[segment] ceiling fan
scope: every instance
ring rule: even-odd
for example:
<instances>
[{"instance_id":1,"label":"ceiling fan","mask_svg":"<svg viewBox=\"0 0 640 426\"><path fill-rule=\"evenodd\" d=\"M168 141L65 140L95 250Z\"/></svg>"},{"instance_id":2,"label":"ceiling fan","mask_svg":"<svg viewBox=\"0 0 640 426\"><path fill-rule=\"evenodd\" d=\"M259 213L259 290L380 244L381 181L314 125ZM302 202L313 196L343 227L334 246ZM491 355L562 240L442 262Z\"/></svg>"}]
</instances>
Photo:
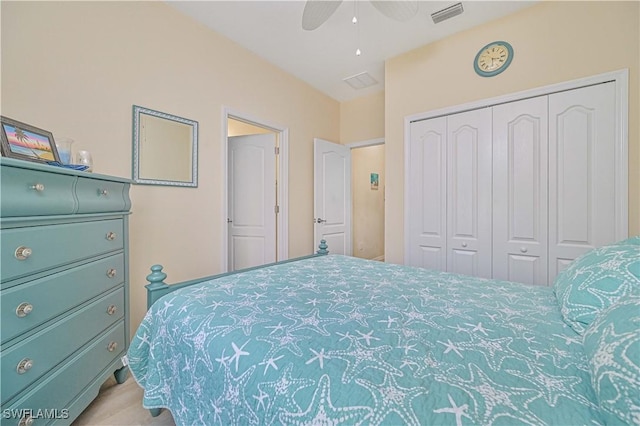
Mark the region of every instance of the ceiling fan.
<instances>
[{"instance_id":1,"label":"ceiling fan","mask_svg":"<svg viewBox=\"0 0 640 426\"><path fill-rule=\"evenodd\" d=\"M302 19L302 29L310 31L316 29L326 22L341 4L343 0L307 0L304 9ZM384 15L392 19L399 21L405 21L416 15L418 11L418 0L370 0L371 4Z\"/></svg>"}]
</instances>

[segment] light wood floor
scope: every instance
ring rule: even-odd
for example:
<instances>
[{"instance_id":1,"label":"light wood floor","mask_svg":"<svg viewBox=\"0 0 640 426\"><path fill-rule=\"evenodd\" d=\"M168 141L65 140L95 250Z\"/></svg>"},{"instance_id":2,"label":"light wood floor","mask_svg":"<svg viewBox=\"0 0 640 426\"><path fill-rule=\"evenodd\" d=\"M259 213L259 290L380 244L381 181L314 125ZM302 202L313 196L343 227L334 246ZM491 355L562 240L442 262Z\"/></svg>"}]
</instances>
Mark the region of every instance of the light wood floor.
<instances>
[{"instance_id":1,"label":"light wood floor","mask_svg":"<svg viewBox=\"0 0 640 426\"><path fill-rule=\"evenodd\" d=\"M148 410L142 407L142 401L143 393L142 389L130 375L123 384L118 385L113 377L106 381L101 388L98 396L86 410L73 422L71 426L118 425L127 426L142 425L165 426L174 426L175 424L170 412L164 408L158 417L151 417Z\"/></svg>"}]
</instances>

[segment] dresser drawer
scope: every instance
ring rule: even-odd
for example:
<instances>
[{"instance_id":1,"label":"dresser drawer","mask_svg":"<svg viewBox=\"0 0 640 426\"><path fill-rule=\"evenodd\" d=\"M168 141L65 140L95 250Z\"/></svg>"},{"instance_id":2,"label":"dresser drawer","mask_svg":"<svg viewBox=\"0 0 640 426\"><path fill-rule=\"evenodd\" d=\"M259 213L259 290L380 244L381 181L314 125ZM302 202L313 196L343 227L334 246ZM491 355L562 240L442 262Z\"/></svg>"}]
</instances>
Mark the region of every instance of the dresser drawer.
<instances>
[{"instance_id":1,"label":"dresser drawer","mask_svg":"<svg viewBox=\"0 0 640 426\"><path fill-rule=\"evenodd\" d=\"M124 316L124 289L122 288L107 295L60 321L2 352L0 360L0 371L2 379L0 383L0 393L3 403L38 379L45 373L75 352L83 345ZM20 366L31 361L31 365L26 371L20 372Z\"/></svg>"},{"instance_id":2,"label":"dresser drawer","mask_svg":"<svg viewBox=\"0 0 640 426\"><path fill-rule=\"evenodd\" d=\"M0 192L1 196L0 209L1 217L30 216L34 215L41 216L46 215L69 214L73 213L77 207L74 195L74 188L75 176L56 174L13 167L2 167L0 178Z\"/></svg>"},{"instance_id":3,"label":"dresser drawer","mask_svg":"<svg viewBox=\"0 0 640 426\"><path fill-rule=\"evenodd\" d=\"M3 343L27 331L104 292L124 283L124 254L119 254L49 276L7 289L0 292L0 313L2 328L1 338Z\"/></svg>"},{"instance_id":4,"label":"dresser drawer","mask_svg":"<svg viewBox=\"0 0 640 426\"><path fill-rule=\"evenodd\" d=\"M114 219L101 221L8 229L2 230L1 273L2 281L10 280L78 260L86 259L96 255L106 253L123 248L124 234L123 219ZM27 257L21 260L19 255L22 247L30 250ZM22 249L23 257L27 256Z\"/></svg>"},{"instance_id":5,"label":"dresser drawer","mask_svg":"<svg viewBox=\"0 0 640 426\"><path fill-rule=\"evenodd\" d=\"M124 196L125 188L125 184L121 183L80 177L77 182L76 191L78 202L78 213L90 213L116 211L122 211L126 209L126 204Z\"/></svg>"},{"instance_id":6,"label":"dresser drawer","mask_svg":"<svg viewBox=\"0 0 640 426\"><path fill-rule=\"evenodd\" d=\"M124 321L120 321L101 336L97 341L90 345L61 368L46 377L41 384L26 394L13 404L6 411L12 418L2 418L1 426L17 426L21 417L17 415L20 411L31 410L36 413L40 410L57 410L56 415L64 415L63 409L67 409L72 401L96 376L97 372L103 371L117 358L122 355L125 348L125 338ZM32 426L48 424L50 420L43 418L35 418ZM62 420L63 423L69 424L71 422Z\"/></svg>"}]
</instances>

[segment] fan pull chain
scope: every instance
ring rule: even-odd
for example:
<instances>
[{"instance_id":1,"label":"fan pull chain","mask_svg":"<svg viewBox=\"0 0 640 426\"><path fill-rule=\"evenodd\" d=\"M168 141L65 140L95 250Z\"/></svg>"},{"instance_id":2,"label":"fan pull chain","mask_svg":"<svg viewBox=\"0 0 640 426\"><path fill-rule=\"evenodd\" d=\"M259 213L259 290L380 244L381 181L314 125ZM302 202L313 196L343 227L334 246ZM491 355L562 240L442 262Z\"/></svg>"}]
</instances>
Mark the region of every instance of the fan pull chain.
<instances>
[{"instance_id":1,"label":"fan pull chain","mask_svg":"<svg viewBox=\"0 0 640 426\"><path fill-rule=\"evenodd\" d=\"M359 32L358 17L357 19L359 9L358 0L354 0L354 15L352 19L352 23L357 26L356 27L356 53L355 51L356 56L361 56L361 51L359 47L360 41Z\"/></svg>"}]
</instances>

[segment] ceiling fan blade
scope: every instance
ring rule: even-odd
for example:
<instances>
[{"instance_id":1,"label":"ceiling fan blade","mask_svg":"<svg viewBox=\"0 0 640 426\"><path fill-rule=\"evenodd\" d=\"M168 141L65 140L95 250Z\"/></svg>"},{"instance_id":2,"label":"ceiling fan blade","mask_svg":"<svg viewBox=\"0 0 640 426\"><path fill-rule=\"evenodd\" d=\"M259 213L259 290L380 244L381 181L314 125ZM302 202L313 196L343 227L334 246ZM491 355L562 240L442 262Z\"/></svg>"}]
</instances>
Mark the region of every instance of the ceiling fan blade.
<instances>
[{"instance_id":1,"label":"ceiling fan blade","mask_svg":"<svg viewBox=\"0 0 640 426\"><path fill-rule=\"evenodd\" d=\"M305 30L314 30L324 23L336 10L342 2L342 0L307 0L303 13L302 20L302 28Z\"/></svg>"},{"instance_id":2,"label":"ceiling fan blade","mask_svg":"<svg viewBox=\"0 0 640 426\"><path fill-rule=\"evenodd\" d=\"M418 11L418 0L396 0L392 1L388 0L384 1L371 0L372 5L383 14L388 17L398 21L405 21L416 15Z\"/></svg>"}]
</instances>

